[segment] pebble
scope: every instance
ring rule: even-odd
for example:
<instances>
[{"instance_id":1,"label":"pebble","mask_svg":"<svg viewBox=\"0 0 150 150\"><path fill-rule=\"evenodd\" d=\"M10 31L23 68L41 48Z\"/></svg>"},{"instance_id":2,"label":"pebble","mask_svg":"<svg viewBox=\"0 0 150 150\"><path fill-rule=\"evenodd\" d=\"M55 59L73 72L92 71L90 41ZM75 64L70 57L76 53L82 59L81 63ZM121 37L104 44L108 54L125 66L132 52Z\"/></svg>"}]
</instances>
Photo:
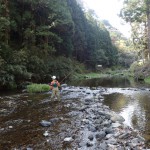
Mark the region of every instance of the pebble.
<instances>
[{"instance_id":1,"label":"pebble","mask_svg":"<svg viewBox=\"0 0 150 150\"><path fill-rule=\"evenodd\" d=\"M64 142L69 142L73 141L73 138L71 137L66 137L64 140Z\"/></svg>"},{"instance_id":2,"label":"pebble","mask_svg":"<svg viewBox=\"0 0 150 150\"><path fill-rule=\"evenodd\" d=\"M102 91L105 94L106 91L101 88L99 88L99 92L93 89L93 90L83 88L82 91L85 95L79 96L77 87L67 87L67 89L66 90L64 86L64 91L66 91L71 92L69 93L75 92L78 99L78 102L74 101L74 96L71 97L71 94L67 93L68 97L71 101L70 104L72 104L72 101L75 105L75 107L72 106L74 105L66 105L69 106L71 111L69 114L71 115L73 111L77 113L73 113L77 115L75 115L71 116L81 120L80 121L81 125L79 126L78 130L80 134L73 139L72 136L64 138L64 140L62 141L69 143L73 141L78 141L78 145L77 149L86 150L129 150L131 149L144 150L145 147L144 138L142 137L137 133L138 134L131 134L135 132L132 129L122 123L125 121L123 117L119 115L114 112L107 106L103 105L102 101L100 99L98 102L98 98L103 99ZM46 125L50 126L51 122L44 121L44 126ZM79 114L83 118L78 118ZM72 112L71 108L74 108ZM56 122L58 121L57 119ZM76 119L75 122L76 124Z\"/></svg>"},{"instance_id":3,"label":"pebble","mask_svg":"<svg viewBox=\"0 0 150 150\"><path fill-rule=\"evenodd\" d=\"M46 137L49 135L48 131L46 131L42 134Z\"/></svg>"},{"instance_id":4,"label":"pebble","mask_svg":"<svg viewBox=\"0 0 150 150\"><path fill-rule=\"evenodd\" d=\"M42 127L47 127L51 125L52 123L48 121L44 120L43 119L40 123L40 125L44 126Z\"/></svg>"}]
</instances>

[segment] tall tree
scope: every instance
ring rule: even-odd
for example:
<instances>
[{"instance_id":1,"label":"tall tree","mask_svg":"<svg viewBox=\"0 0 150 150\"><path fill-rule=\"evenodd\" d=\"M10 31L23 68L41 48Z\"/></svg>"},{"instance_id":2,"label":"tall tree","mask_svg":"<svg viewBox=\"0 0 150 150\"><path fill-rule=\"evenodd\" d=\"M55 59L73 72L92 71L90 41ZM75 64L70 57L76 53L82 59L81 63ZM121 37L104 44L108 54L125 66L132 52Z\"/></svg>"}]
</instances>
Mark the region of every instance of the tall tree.
<instances>
[{"instance_id":1,"label":"tall tree","mask_svg":"<svg viewBox=\"0 0 150 150\"><path fill-rule=\"evenodd\" d=\"M97 63L98 62L103 64L112 65L115 63L114 59L116 55L115 50L112 44L108 31L102 25L98 20L97 22L91 11L87 16L82 7L75 0L5 0L1 0L0 3L0 72L0 87L14 87L25 81L35 79L35 81L43 81L45 77L49 77L53 73L60 76L64 76L68 72L73 69L74 69L73 58L76 60L86 64L88 68L94 68ZM68 69L67 71L61 70L63 67Z\"/></svg>"},{"instance_id":2,"label":"tall tree","mask_svg":"<svg viewBox=\"0 0 150 150\"><path fill-rule=\"evenodd\" d=\"M148 28L148 35L147 33L148 40L148 44L149 56L150 58L150 0L146 0L146 6L147 18L148 26L147 24Z\"/></svg>"},{"instance_id":3,"label":"tall tree","mask_svg":"<svg viewBox=\"0 0 150 150\"><path fill-rule=\"evenodd\" d=\"M142 52L143 58L148 58L150 52L150 48L149 46L150 40L149 36L150 32L149 28L150 28L149 22L150 16L149 18L150 1L148 0L125 0L124 2L124 6L120 14L120 15L125 21L130 23L132 28L132 32L133 40L134 44L138 46L136 48L140 50Z\"/></svg>"}]
</instances>

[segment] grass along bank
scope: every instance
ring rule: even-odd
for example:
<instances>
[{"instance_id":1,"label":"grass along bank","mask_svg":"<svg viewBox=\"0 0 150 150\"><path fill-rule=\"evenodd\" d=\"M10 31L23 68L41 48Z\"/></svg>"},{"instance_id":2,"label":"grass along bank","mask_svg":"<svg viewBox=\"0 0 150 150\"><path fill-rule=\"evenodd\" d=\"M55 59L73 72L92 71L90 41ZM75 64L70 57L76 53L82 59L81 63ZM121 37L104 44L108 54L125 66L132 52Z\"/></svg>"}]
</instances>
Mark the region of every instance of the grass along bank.
<instances>
[{"instance_id":1,"label":"grass along bank","mask_svg":"<svg viewBox=\"0 0 150 150\"><path fill-rule=\"evenodd\" d=\"M145 83L146 83L150 84L150 76L144 79Z\"/></svg>"},{"instance_id":2,"label":"grass along bank","mask_svg":"<svg viewBox=\"0 0 150 150\"><path fill-rule=\"evenodd\" d=\"M37 93L44 92L48 92L50 90L50 86L47 84L30 84L32 85L28 85L27 88L27 92L32 93Z\"/></svg>"},{"instance_id":3,"label":"grass along bank","mask_svg":"<svg viewBox=\"0 0 150 150\"><path fill-rule=\"evenodd\" d=\"M92 78L102 78L107 77L122 76L129 77L133 76L129 70L116 70L106 69L106 70L94 72L89 72L81 74L75 74L74 73L73 78L77 79Z\"/></svg>"}]
</instances>

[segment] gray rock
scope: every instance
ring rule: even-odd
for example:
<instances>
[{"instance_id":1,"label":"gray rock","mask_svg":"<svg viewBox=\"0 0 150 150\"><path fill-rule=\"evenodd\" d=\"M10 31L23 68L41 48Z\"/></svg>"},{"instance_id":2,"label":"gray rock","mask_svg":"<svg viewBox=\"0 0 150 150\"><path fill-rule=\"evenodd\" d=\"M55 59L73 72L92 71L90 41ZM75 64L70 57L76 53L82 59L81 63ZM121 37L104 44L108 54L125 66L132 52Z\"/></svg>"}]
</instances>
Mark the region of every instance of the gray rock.
<instances>
[{"instance_id":1,"label":"gray rock","mask_svg":"<svg viewBox=\"0 0 150 150\"><path fill-rule=\"evenodd\" d=\"M105 112L99 111L99 113L98 111L99 115L104 115L105 117L106 113Z\"/></svg>"},{"instance_id":2,"label":"gray rock","mask_svg":"<svg viewBox=\"0 0 150 150\"><path fill-rule=\"evenodd\" d=\"M105 114L105 118L109 120L110 120L111 116L109 114Z\"/></svg>"},{"instance_id":3,"label":"gray rock","mask_svg":"<svg viewBox=\"0 0 150 150\"><path fill-rule=\"evenodd\" d=\"M94 137L92 134L88 136L88 138L91 142L94 138Z\"/></svg>"},{"instance_id":4,"label":"gray rock","mask_svg":"<svg viewBox=\"0 0 150 150\"><path fill-rule=\"evenodd\" d=\"M104 121L100 118L95 120L95 124L100 124Z\"/></svg>"},{"instance_id":5,"label":"gray rock","mask_svg":"<svg viewBox=\"0 0 150 150\"><path fill-rule=\"evenodd\" d=\"M87 97L84 101L87 103L89 103L93 101L92 99L88 98Z\"/></svg>"},{"instance_id":6,"label":"gray rock","mask_svg":"<svg viewBox=\"0 0 150 150\"><path fill-rule=\"evenodd\" d=\"M49 120L49 121L53 124L59 121L59 118L53 118Z\"/></svg>"},{"instance_id":7,"label":"gray rock","mask_svg":"<svg viewBox=\"0 0 150 150\"><path fill-rule=\"evenodd\" d=\"M117 128L121 126L121 124L119 123L112 123L111 127L113 128Z\"/></svg>"},{"instance_id":8,"label":"gray rock","mask_svg":"<svg viewBox=\"0 0 150 150\"><path fill-rule=\"evenodd\" d=\"M100 141L105 137L106 133L103 131L101 131L95 135L96 139L99 141Z\"/></svg>"},{"instance_id":9,"label":"gray rock","mask_svg":"<svg viewBox=\"0 0 150 150\"><path fill-rule=\"evenodd\" d=\"M89 124L88 126L88 130L92 132L96 132L96 130L95 126Z\"/></svg>"},{"instance_id":10,"label":"gray rock","mask_svg":"<svg viewBox=\"0 0 150 150\"><path fill-rule=\"evenodd\" d=\"M108 134L114 133L114 129L111 127L105 129L105 133Z\"/></svg>"},{"instance_id":11,"label":"gray rock","mask_svg":"<svg viewBox=\"0 0 150 150\"><path fill-rule=\"evenodd\" d=\"M145 141L145 140L142 136L138 135L137 136L140 141Z\"/></svg>"},{"instance_id":12,"label":"gray rock","mask_svg":"<svg viewBox=\"0 0 150 150\"><path fill-rule=\"evenodd\" d=\"M108 144L117 145L117 140L113 138L111 139L109 139L105 142Z\"/></svg>"},{"instance_id":13,"label":"gray rock","mask_svg":"<svg viewBox=\"0 0 150 150\"><path fill-rule=\"evenodd\" d=\"M110 122L107 120L103 122L102 125L106 127L110 127Z\"/></svg>"},{"instance_id":14,"label":"gray rock","mask_svg":"<svg viewBox=\"0 0 150 150\"><path fill-rule=\"evenodd\" d=\"M93 143L89 141L86 143L87 147L92 147L93 145Z\"/></svg>"},{"instance_id":15,"label":"gray rock","mask_svg":"<svg viewBox=\"0 0 150 150\"><path fill-rule=\"evenodd\" d=\"M25 150L33 150L33 148L28 148Z\"/></svg>"},{"instance_id":16,"label":"gray rock","mask_svg":"<svg viewBox=\"0 0 150 150\"><path fill-rule=\"evenodd\" d=\"M71 137L66 137L64 140L64 142L72 142L73 140L73 138Z\"/></svg>"},{"instance_id":17,"label":"gray rock","mask_svg":"<svg viewBox=\"0 0 150 150\"><path fill-rule=\"evenodd\" d=\"M99 150L107 150L107 144L104 142L100 144Z\"/></svg>"},{"instance_id":18,"label":"gray rock","mask_svg":"<svg viewBox=\"0 0 150 150\"><path fill-rule=\"evenodd\" d=\"M106 137L106 139L111 139L109 138L113 137L113 134L107 134Z\"/></svg>"},{"instance_id":19,"label":"gray rock","mask_svg":"<svg viewBox=\"0 0 150 150\"><path fill-rule=\"evenodd\" d=\"M128 133L129 132L125 133L119 136L120 139L125 139L129 137L131 135Z\"/></svg>"},{"instance_id":20,"label":"gray rock","mask_svg":"<svg viewBox=\"0 0 150 150\"><path fill-rule=\"evenodd\" d=\"M117 147L117 150L125 150L125 148L120 146L121 147Z\"/></svg>"},{"instance_id":21,"label":"gray rock","mask_svg":"<svg viewBox=\"0 0 150 150\"><path fill-rule=\"evenodd\" d=\"M104 127L101 125L96 125L95 128L95 129L99 131Z\"/></svg>"},{"instance_id":22,"label":"gray rock","mask_svg":"<svg viewBox=\"0 0 150 150\"><path fill-rule=\"evenodd\" d=\"M82 106L79 110L80 111L85 111L87 107L86 106Z\"/></svg>"},{"instance_id":23,"label":"gray rock","mask_svg":"<svg viewBox=\"0 0 150 150\"><path fill-rule=\"evenodd\" d=\"M48 131L46 131L42 134L46 137L50 135L49 134Z\"/></svg>"},{"instance_id":24,"label":"gray rock","mask_svg":"<svg viewBox=\"0 0 150 150\"><path fill-rule=\"evenodd\" d=\"M112 122L116 122L117 121L121 123L125 121L125 119L121 116L117 114L113 114L113 116L111 118Z\"/></svg>"},{"instance_id":25,"label":"gray rock","mask_svg":"<svg viewBox=\"0 0 150 150\"><path fill-rule=\"evenodd\" d=\"M67 84L61 84L61 87L67 87Z\"/></svg>"},{"instance_id":26,"label":"gray rock","mask_svg":"<svg viewBox=\"0 0 150 150\"><path fill-rule=\"evenodd\" d=\"M85 124L89 124L90 121L88 119L84 119L81 121Z\"/></svg>"},{"instance_id":27,"label":"gray rock","mask_svg":"<svg viewBox=\"0 0 150 150\"><path fill-rule=\"evenodd\" d=\"M44 120L43 119L40 123L41 126L46 127L51 126L53 124L51 122Z\"/></svg>"}]
</instances>

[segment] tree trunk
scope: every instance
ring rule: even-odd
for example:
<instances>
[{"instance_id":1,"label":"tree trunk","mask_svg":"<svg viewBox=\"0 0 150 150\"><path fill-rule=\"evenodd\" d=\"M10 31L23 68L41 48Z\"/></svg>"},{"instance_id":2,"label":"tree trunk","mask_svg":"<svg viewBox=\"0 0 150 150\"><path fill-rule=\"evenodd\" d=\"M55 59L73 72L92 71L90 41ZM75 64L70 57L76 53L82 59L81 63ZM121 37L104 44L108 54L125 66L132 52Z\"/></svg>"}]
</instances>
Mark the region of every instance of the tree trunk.
<instances>
[{"instance_id":1,"label":"tree trunk","mask_svg":"<svg viewBox=\"0 0 150 150\"><path fill-rule=\"evenodd\" d=\"M9 13L8 0L6 0L4 1L5 9L4 15L9 21ZM8 46L9 38L9 28L8 26L5 30L5 42Z\"/></svg>"},{"instance_id":2,"label":"tree trunk","mask_svg":"<svg viewBox=\"0 0 150 150\"><path fill-rule=\"evenodd\" d=\"M148 58L149 60L150 52L150 0L148 0L146 1L147 9L147 20L148 26L147 24L148 28L147 38L148 40Z\"/></svg>"}]
</instances>

